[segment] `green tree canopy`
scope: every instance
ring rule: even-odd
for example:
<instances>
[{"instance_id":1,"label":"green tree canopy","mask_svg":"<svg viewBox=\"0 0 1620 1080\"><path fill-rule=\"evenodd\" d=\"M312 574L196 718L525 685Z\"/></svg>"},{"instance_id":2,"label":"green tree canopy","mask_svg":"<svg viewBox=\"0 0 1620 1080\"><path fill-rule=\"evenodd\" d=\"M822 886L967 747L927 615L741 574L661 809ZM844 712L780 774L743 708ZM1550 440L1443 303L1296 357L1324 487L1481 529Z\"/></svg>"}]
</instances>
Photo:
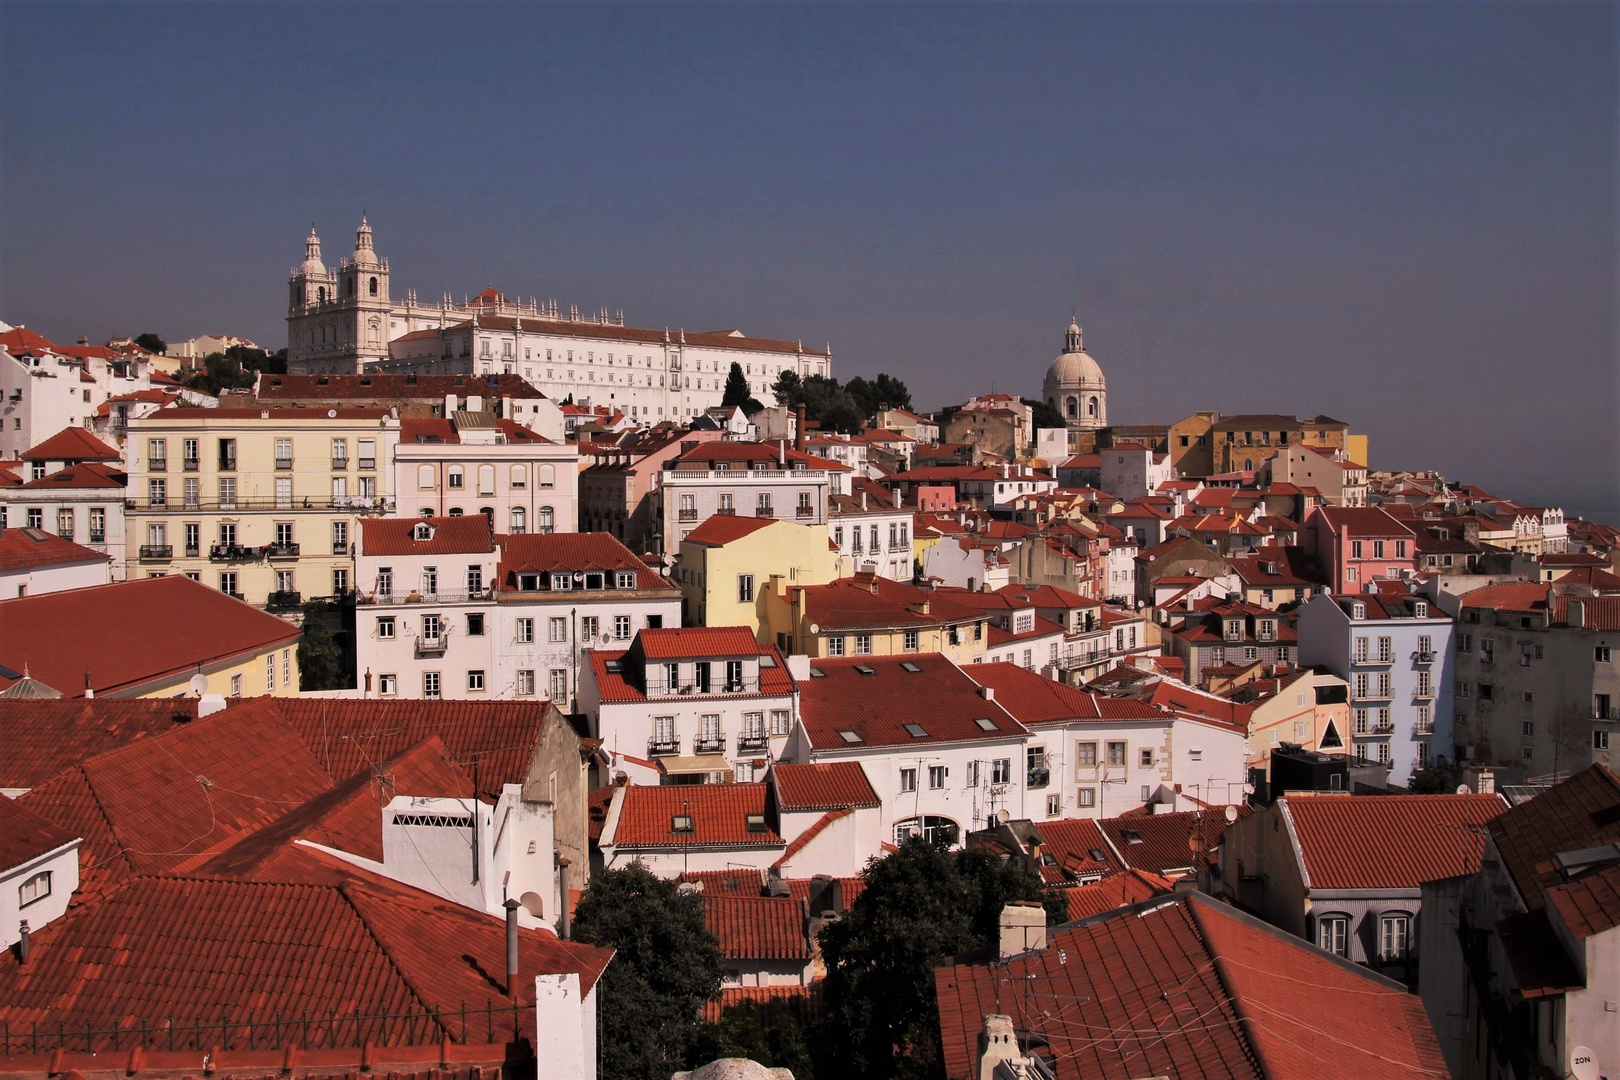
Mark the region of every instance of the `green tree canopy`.
<instances>
[{"instance_id":1,"label":"green tree canopy","mask_svg":"<svg viewBox=\"0 0 1620 1080\"><path fill-rule=\"evenodd\" d=\"M297 648L301 691L312 691L345 688L352 685L348 672L343 671L342 651L330 629L326 602L313 600L303 606L303 633Z\"/></svg>"},{"instance_id":2,"label":"green tree canopy","mask_svg":"<svg viewBox=\"0 0 1620 1080\"><path fill-rule=\"evenodd\" d=\"M909 390L901 380L886 373L879 373L875 380L869 381L859 376L850 380L845 386L865 416L872 419L881 408L911 409L911 396Z\"/></svg>"},{"instance_id":3,"label":"green tree canopy","mask_svg":"<svg viewBox=\"0 0 1620 1080\"><path fill-rule=\"evenodd\" d=\"M824 985L826 1006L816 1044L822 1056L817 1068L824 1074L882 1080L938 1075L941 1064L933 970L955 954L997 945L1000 912L1007 900L1047 900L1039 877L980 848L955 852L916 836L885 858L871 861L863 873L866 889L842 919L825 927L820 939L828 974ZM1048 922L1063 916L1048 903Z\"/></svg>"},{"instance_id":4,"label":"green tree canopy","mask_svg":"<svg viewBox=\"0 0 1620 1080\"><path fill-rule=\"evenodd\" d=\"M594 876L579 903L572 928L577 940L617 950L602 978L599 1009L601 1074L619 1080L663 1080L687 1065L702 1030L701 1011L705 1002L719 994L724 962L716 938L706 927L701 898L697 893L680 893L674 883L657 878L638 864Z\"/></svg>"},{"instance_id":5,"label":"green tree canopy","mask_svg":"<svg viewBox=\"0 0 1620 1080\"><path fill-rule=\"evenodd\" d=\"M1022 403L1032 408L1034 427L1038 429L1045 428L1066 428L1066 423L1060 411L1052 405L1038 399L1022 398Z\"/></svg>"},{"instance_id":6,"label":"green tree canopy","mask_svg":"<svg viewBox=\"0 0 1620 1080\"><path fill-rule=\"evenodd\" d=\"M215 352L206 356L201 367L191 373L184 381L187 386L217 396L225 389L250 387L254 382L252 371L244 369L241 358L243 347L233 346L227 353ZM244 350L256 353L263 355L259 350Z\"/></svg>"},{"instance_id":7,"label":"green tree canopy","mask_svg":"<svg viewBox=\"0 0 1620 1080\"><path fill-rule=\"evenodd\" d=\"M771 1068L788 1068L796 1080L813 1080L813 1064L803 1024L795 1011L780 1000L762 1004L743 1002L726 1009L717 1024L706 1024L694 1048L690 1063L695 1066L724 1057L744 1057Z\"/></svg>"},{"instance_id":8,"label":"green tree canopy","mask_svg":"<svg viewBox=\"0 0 1620 1080\"><path fill-rule=\"evenodd\" d=\"M135 344L148 352L161 355L166 353L166 342L156 334L150 333L142 333L133 340Z\"/></svg>"}]
</instances>

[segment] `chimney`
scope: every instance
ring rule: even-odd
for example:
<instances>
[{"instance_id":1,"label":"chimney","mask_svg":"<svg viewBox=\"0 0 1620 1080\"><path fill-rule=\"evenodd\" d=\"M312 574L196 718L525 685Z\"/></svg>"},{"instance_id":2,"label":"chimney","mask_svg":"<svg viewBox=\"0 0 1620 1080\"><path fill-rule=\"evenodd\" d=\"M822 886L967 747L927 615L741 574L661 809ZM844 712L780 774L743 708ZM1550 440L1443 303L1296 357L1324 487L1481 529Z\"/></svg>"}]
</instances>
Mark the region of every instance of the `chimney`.
<instances>
[{"instance_id":1,"label":"chimney","mask_svg":"<svg viewBox=\"0 0 1620 1080\"><path fill-rule=\"evenodd\" d=\"M444 401L444 417L448 419L457 411L457 399L455 394L446 394Z\"/></svg>"},{"instance_id":2,"label":"chimney","mask_svg":"<svg viewBox=\"0 0 1620 1080\"><path fill-rule=\"evenodd\" d=\"M507 899L504 905L506 916L506 961L507 975L506 990L509 997L516 998L516 982L519 971L519 942L517 912L520 906L517 900Z\"/></svg>"},{"instance_id":3,"label":"chimney","mask_svg":"<svg viewBox=\"0 0 1620 1080\"><path fill-rule=\"evenodd\" d=\"M805 448L807 418L805 405L801 403L796 408L796 422L794 440L794 446L797 451L803 452Z\"/></svg>"},{"instance_id":4,"label":"chimney","mask_svg":"<svg viewBox=\"0 0 1620 1080\"><path fill-rule=\"evenodd\" d=\"M1586 603L1582 600L1571 599L1568 603L1567 616L1567 623L1571 628L1580 629L1585 627Z\"/></svg>"},{"instance_id":5,"label":"chimney","mask_svg":"<svg viewBox=\"0 0 1620 1080\"><path fill-rule=\"evenodd\" d=\"M84 675L84 679L85 687L83 697L86 699L93 699L95 695L91 682L91 677L88 671Z\"/></svg>"},{"instance_id":6,"label":"chimney","mask_svg":"<svg viewBox=\"0 0 1620 1080\"><path fill-rule=\"evenodd\" d=\"M995 701L995 692L993 687L987 686L981 686L978 691L982 699L989 701Z\"/></svg>"},{"instance_id":7,"label":"chimney","mask_svg":"<svg viewBox=\"0 0 1620 1080\"><path fill-rule=\"evenodd\" d=\"M861 496L861 506L864 513L868 508L868 497L867 492L863 489Z\"/></svg>"},{"instance_id":8,"label":"chimney","mask_svg":"<svg viewBox=\"0 0 1620 1080\"><path fill-rule=\"evenodd\" d=\"M980 1054L976 1080L994 1080L1000 1071L998 1067L1007 1062L1015 1066L1023 1061L1012 1019L1008 1015L984 1014L983 1027L980 1039Z\"/></svg>"},{"instance_id":9,"label":"chimney","mask_svg":"<svg viewBox=\"0 0 1620 1080\"><path fill-rule=\"evenodd\" d=\"M1046 949L1046 916L1043 904L1036 901L1011 901L1003 907L999 925L999 955L1003 959L1026 952Z\"/></svg>"},{"instance_id":10,"label":"chimney","mask_svg":"<svg viewBox=\"0 0 1620 1080\"><path fill-rule=\"evenodd\" d=\"M559 881L559 891L561 899L559 917L559 938L563 940L569 940L571 924L571 913L568 892L570 860L559 856L557 860Z\"/></svg>"},{"instance_id":11,"label":"chimney","mask_svg":"<svg viewBox=\"0 0 1620 1080\"><path fill-rule=\"evenodd\" d=\"M26 965L29 959L30 949L30 928L27 920L21 920L19 928L19 934L18 951L19 965Z\"/></svg>"},{"instance_id":12,"label":"chimney","mask_svg":"<svg viewBox=\"0 0 1620 1080\"><path fill-rule=\"evenodd\" d=\"M467 400L467 411L472 412L479 412L483 411L483 400L482 396L476 395L470 395Z\"/></svg>"}]
</instances>

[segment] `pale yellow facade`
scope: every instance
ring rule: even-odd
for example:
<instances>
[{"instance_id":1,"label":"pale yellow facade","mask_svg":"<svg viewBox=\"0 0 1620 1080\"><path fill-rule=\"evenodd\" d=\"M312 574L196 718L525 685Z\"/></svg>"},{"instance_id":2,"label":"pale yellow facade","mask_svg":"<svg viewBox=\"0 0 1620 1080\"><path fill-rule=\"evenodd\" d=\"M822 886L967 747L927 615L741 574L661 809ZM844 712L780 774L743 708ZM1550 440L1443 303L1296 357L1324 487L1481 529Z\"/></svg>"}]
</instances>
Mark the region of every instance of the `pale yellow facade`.
<instances>
[{"instance_id":1,"label":"pale yellow facade","mask_svg":"<svg viewBox=\"0 0 1620 1080\"><path fill-rule=\"evenodd\" d=\"M822 626L791 601L788 595L773 593L765 599L766 627L761 631L760 640L773 642L786 651L813 657L874 655L884 656L911 653L941 653L958 664L982 663L986 660L988 644L988 623L984 615L927 624L896 626Z\"/></svg>"},{"instance_id":2,"label":"pale yellow facade","mask_svg":"<svg viewBox=\"0 0 1620 1080\"><path fill-rule=\"evenodd\" d=\"M704 626L749 626L761 641L769 642L766 608L770 594L793 585L823 585L837 579L836 553L830 549L827 525L803 525L786 521L777 521L746 535L719 544L682 540L674 578L682 591L685 624Z\"/></svg>"},{"instance_id":3,"label":"pale yellow facade","mask_svg":"<svg viewBox=\"0 0 1620 1080\"><path fill-rule=\"evenodd\" d=\"M1346 454L1349 460L1365 468L1369 467L1368 435L1347 434L1345 445Z\"/></svg>"},{"instance_id":4,"label":"pale yellow facade","mask_svg":"<svg viewBox=\"0 0 1620 1080\"><path fill-rule=\"evenodd\" d=\"M278 614L294 616L307 599L338 595L353 588L352 548L361 518L394 511L394 455L400 423L387 409L223 408L215 409L166 409L130 422L126 447L126 578L183 574Z\"/></svg>"},{"instance_id":5,"label":"pale yellow facade","mask_svg":"<svg viewBox=\"0 0 1620 1080\"><path fill-rule=\"evenodd\" d=\"M1351 718L1346 681L1331 674L1307 673L1259 704L1250 716L1248 740L1250 768L1268 767L1271 752L1284 742L1300 744L1304 749L1333 754L1345 754L1349 745ZM1331 729L1333 737L1325 747L1322 742Z\"/></svg>"},{"instance_id":6,"label":"pale yellow facade","mask_svg":"<svg viewBox=\"0 0 1620 1080\"><path fill-rule=\"evenodd\" d=\"M294 640L201 666L200 672L208 680L204 693L228 698L270 695L290 697L299 697L299 670L296 639ZM145 698L194 697L191 679L200 671L194 668L143 685L132 693L118 693L116 697Z\"/></svg>"}]
</instances>

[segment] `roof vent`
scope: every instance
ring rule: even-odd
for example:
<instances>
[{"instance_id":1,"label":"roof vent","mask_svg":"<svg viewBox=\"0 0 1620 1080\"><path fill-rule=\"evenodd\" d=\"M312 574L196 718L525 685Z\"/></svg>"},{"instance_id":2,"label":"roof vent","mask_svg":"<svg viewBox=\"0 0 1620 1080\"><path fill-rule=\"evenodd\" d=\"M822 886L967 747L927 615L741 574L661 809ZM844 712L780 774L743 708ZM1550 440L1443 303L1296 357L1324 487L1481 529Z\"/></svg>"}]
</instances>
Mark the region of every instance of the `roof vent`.
<instances>
[{"instance_id":1,"label":"roof vent","mask_svg":"<svg viewBox=\"0 0 1620 1080\"><path fill-rule=\"evenodd\" d=\"M979 695L987 701L991 701L995 700L995 691L993 687L987 686L981 686L978 691Z\"/></svg>"}]
</instances>

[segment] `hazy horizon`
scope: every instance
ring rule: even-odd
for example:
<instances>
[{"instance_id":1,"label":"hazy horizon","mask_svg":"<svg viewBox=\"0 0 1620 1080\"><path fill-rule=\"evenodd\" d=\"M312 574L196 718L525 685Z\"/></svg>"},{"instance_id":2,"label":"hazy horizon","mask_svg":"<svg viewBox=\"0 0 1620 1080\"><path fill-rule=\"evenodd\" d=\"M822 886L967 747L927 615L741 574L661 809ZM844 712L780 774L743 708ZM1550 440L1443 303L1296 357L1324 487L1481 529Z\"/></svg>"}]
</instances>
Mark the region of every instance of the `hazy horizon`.
<instances>
[{"instance_id":1,"label":"hazy horizon","mask_svg":"<svg viewBox=\"0 0 1620 1080\"><path fill-rule=\"evenodd\" d=\"M329 265L350 251L362 211L368 214L398 297L483 289L624 311L631 324L832 342L837 377L893 372L927 409L993 388L1035 397L1073 309L1108 379L1114 423L1168 423L1196 410L1334 415L1370 437L1373 468L1430 468L1514 498L1620 523L1615 280L1616 7L1609 5L580 6L76 5L0 6L10 76L0 88L0 318L63 342L153 331L171 340L229 331L274 349L285 345L285 282L315 221Z\"/></svg>"}]
</instances>

